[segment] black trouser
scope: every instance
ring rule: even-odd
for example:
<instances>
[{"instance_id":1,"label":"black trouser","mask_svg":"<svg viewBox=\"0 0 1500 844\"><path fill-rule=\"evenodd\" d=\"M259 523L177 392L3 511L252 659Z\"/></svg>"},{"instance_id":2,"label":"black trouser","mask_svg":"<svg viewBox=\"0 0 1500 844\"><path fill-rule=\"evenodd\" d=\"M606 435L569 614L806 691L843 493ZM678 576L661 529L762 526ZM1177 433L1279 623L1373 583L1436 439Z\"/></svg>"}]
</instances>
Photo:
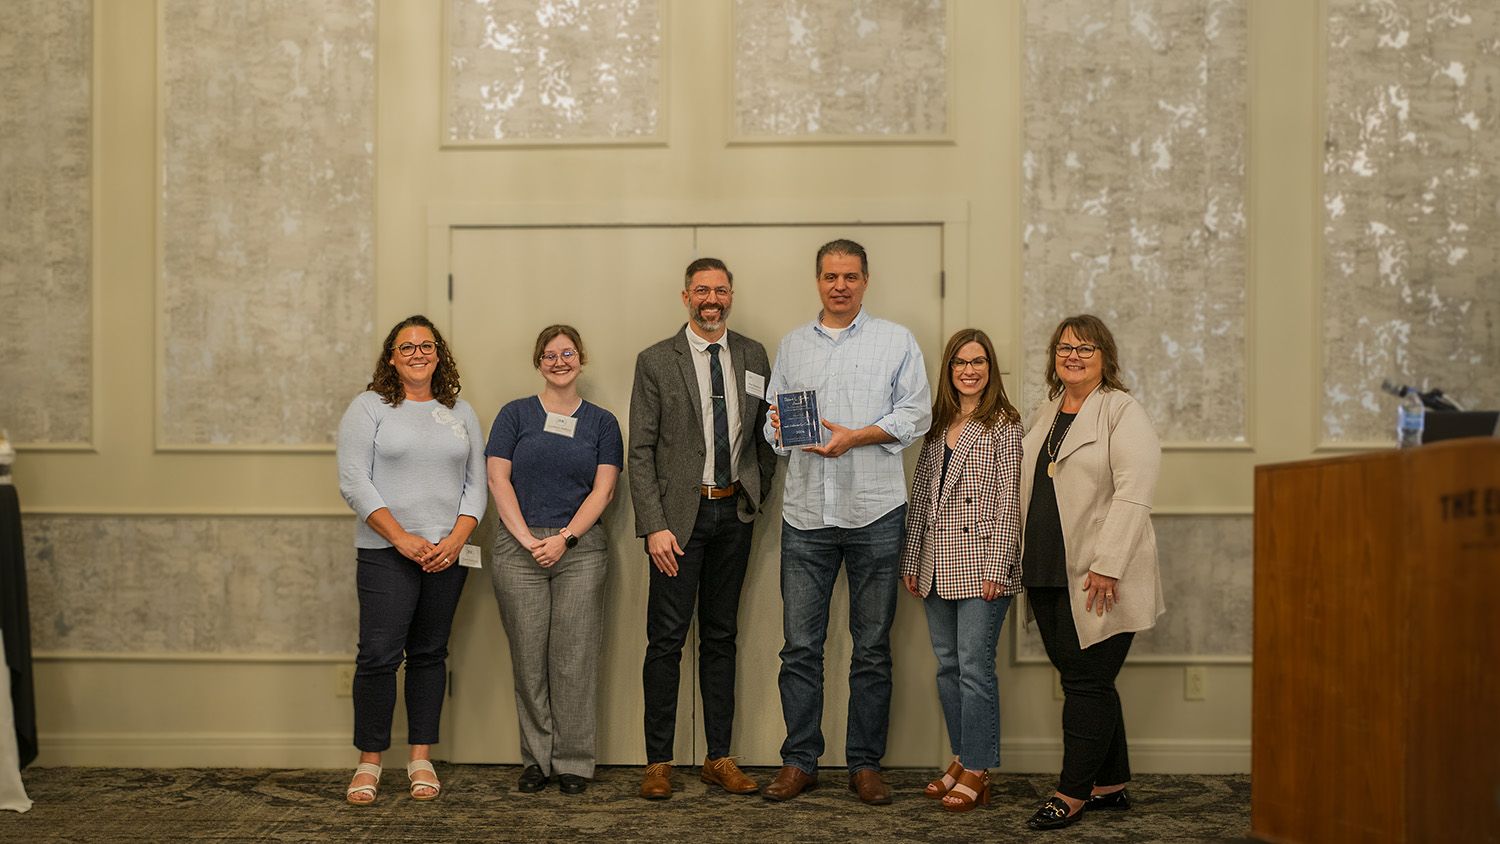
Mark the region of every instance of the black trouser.
<instances>
[{"instance_id":1,"label":"black trouser","mask_svg":"<svg viewBox=\"0 0 1500 844\"><path fill-rule=\"evenodd\" d=\"M1063 710L1064 758L1057 791L1073 799L1088 800L1094 785L1107 786L1125 783L1131 779L1122 707L1114 683L1133 640L1133 633L1120 633L1081 650L1070 607L1069 589L1028 587L1027 595L1050 661L1059 670L1065 697Z\"/></svg>"},{"instance_id":2,"label":"black trouser","mask_svg":"<svg viewBox=\"0 0 1500 844\"><path fill-rule=\"evenodd\" d=\"M648 645L643 668L645 739L648 763L673 762L681 652L697 605L699 616L699 683L703 704L708 756L714 758L728 755L731 742L735 700L737 614L751 545L752 525L739 520L734 497L701 500L693 532L678 559L678 575L669 578L651 563L647 624Z\"/></svg>"},{"instance_id":3,"label":"black trouser","mask_svg":"<svg viewBox=\"0 0 1500 844\"><path fill-rule=\"evenodd\" d=\"M440 572L430 574L392 548L372 549L357 549L357 583L360 605L359 642L353 691L355 721L354 744L362 752L382 752L390 747L396 685L395 674L405 655L405 699L408 716L408 744L437 744L440 718L446 683L445 661L452 622L468 570L456 564Z\"/></svg>"}]
</instances>

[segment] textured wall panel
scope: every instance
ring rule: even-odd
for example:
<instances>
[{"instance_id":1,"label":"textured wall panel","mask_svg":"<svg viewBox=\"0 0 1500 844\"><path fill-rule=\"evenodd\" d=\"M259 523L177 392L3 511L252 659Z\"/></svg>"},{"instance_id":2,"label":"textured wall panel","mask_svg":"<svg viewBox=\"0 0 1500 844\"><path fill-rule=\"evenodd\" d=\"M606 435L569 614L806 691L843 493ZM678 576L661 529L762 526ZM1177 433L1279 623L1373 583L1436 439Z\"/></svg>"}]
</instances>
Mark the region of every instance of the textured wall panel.
<instances>
[{"instance_id":1,"label":"textured wall panel","mask_svg":"<svg viewBox=\"0 0 1500 844\"><path fill-rule=\"evenodd\" d=\"M1393 438L1395 400L1380 392L1381 380L1436 385L1473 407L1500 407L1500 186L1500 7L1492 0L1328 0L1324 185L1324 266L1322 291L1323 437L1334 442Z\"/></svg>"},{"instance_id":2,"label":"textured wall panel","mask_svg":"<svg viewBox=\"0 0 1500 844\"><path fill-rule=\"evenodd\" d=\"M162 652L348 654L356 648L358 613L350 517L212 517L28 516L24 519L34 649L100 652Z\"/></svg>"},{"instance_id":3,"label":"textured wall panel","mask_svg":"<svg viewBox=\"0 0 1500 844\"><path fill-rule=\"evenodd\" d=\"M1025 39L1023 196L1024 236L1023 282L1024 406L1030 409L1045 395L1041 374L1050 363L1045 344L1060 317L1079 312L1095 313L1109 324L1118 341L1125 380L1151 413L1164 440L1234 442L1245 440L1247 395L1245 329L1246 238L1244 161L1247 130L1247 26L1245 0L1029 0L1025 6Z\"/></svg>"},{"instance_id":4,"label":"textured wall panel","mask_svg":"<svg viewBox=\"0 0 1500 844\"><path fill-rule=\"evenodd\" d=\"M948 132L947 2L939 0L736 0L734 7L734 134L741 137L856 136L941 136Z\"/></svg>"},{"instance_id":5,"label":"textured wall panel","mask_svg":"<svg viewBox=\"0 0 1500 844\"><path fill-rule=\"evenodd\" d=\"M331 443L340 415L352 395L367 381L372 362L374 133L375 95L375 21L373 0L250 0L234 3L164 0L162 77L161 320L163 366L158 440L165 445L298 445Z\"/></svg>"},{"instance_id":6,"label":"textured wall panel","mask_svg":"<svg viewBox=\"0 0 1500 844\"><path fill-rule=\"evenodd\" d=\"M1250 656L1252 652L1253 594L1253 516L1155 515L1152 520L1157 534L1159 561L1167 612L1158 619L1155 629L1138 634L1131 649L1131 656ZM1047 659L1034 625L1028 630L1023 628L1017 643L1017 654L1024 659Z\"/></svg>"},{"instance_id":7,"label":"textured wall panel","mask_svg":"<svg viewBox=\"0 0 1500 844\"><path fill-rule=\"evenodd\" d=\"M662 13L657 0L447 0L445 138L453 142L634 140L652 138L659 133L662 90Z\"/></svg>"},{"instance_id":8,"label":"textured wall panel","mask_svg":"<svg viewBox=\"0 0 1500 844\"><path fill-rule=\"evenodd\" d=\"M91 438L91 146L92 4L87 0L6 0L0 3L0 316L0 361L0 427L8 428L13 440L30 443L82 443Z\"/></svg>"}]
</instances>

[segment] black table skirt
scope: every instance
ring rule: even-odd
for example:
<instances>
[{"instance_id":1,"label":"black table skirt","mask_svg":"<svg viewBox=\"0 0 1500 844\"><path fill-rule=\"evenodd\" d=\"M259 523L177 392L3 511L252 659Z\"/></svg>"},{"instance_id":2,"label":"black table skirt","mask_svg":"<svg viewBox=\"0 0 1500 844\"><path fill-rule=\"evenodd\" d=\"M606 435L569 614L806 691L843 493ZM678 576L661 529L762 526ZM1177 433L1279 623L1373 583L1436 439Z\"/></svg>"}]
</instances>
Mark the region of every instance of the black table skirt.
<instances>
[{"instance_id":1,"label":"black table skirt","mask_svg":"<svg viewBox=\"0 0 1500 844\"><path fill-rule=\"evenodd\" d=\"M5 661L10 673L10 682L20 766L24 768L36 758L38 750L25 561L18 495L14 485L0 485L0 620L4 638Z\"/></svg>"}]
</instances>

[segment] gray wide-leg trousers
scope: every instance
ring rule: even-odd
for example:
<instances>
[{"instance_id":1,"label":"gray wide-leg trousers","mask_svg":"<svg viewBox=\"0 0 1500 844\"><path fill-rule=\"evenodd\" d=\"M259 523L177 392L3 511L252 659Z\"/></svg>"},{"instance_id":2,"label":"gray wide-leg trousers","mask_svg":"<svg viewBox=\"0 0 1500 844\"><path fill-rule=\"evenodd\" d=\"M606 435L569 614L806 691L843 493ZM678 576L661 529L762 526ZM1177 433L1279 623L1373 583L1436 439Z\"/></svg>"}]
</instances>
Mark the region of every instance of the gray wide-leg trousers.
<instances>
[{"instance_id":1,"label":"gray wide-leg trousers","mask_svg":"<svg viewBox=\"0 0 1500 844\"><path fill-rule=\"evenodd\" d=\"M538 766L548 777L566 773L592 779L595 763L597 685L603 628L603 599L608 557L604 526L596 525L552 567L544 568L501 526L491 567L492 583L511 651L523 763ZM537 539L557 534L557 528L532 528Z\"/></svg>"}]
</instances>

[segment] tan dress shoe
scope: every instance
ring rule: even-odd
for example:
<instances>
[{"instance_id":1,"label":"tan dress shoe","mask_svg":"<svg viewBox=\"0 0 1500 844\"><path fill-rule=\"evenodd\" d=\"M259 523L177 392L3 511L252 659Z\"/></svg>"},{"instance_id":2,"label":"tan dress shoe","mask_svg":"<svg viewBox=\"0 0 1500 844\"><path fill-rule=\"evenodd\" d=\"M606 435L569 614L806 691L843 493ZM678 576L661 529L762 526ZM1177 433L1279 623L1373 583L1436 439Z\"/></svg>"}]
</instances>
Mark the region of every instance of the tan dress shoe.
<instances>
[{"instance_id":1,"label":"tan dress shoe","mask_svg":"<svg viewBox=\"0 0 1500 844\"><path fill-rule=\"evenodd\" d=\"M648 765L645 769L639 794L642 798L655 800L669 798L672 793L671 777L673 766L669 763L654 763Z\"/></svg>"},{"instance_id":2,"label":"tan dress shoe","mask_svg":"<svg viewBox=\"0 0 1500 844\"><path fill-rule=\"evenodd\" d=\"M765 799L779 802L792 799L804 791L809 791L816 788L818 783L816 774L810 774L794 766L784 766L779 771L773 781L760 791Z\"/></svg>"},{"instance_id":3,"label":"tan dress shoe","mask_svg":"<svg viewBox=\"0 0 1500 844\"><path fill-rule=\"evenodd\" d=\"M870 805L886 805L892 802L891 791L878 772L872 769L863 769L850 774L849 785L850 791L856 793L861 801Z\"/></svg>"},{"instance_id":4,"label":"tan dress shoe","mask_svg":"<svg viewBox=\"0 0 1500 844\"><path fill-rule=\"evenodd\" d=\"M717 785L727 792L735 794L750 794L759 791L759 786L738 768L732 757L724 756L717 759L705 758L701 771L701 778L703 782L713 785Z\"/></svg>"}]
</instances>

